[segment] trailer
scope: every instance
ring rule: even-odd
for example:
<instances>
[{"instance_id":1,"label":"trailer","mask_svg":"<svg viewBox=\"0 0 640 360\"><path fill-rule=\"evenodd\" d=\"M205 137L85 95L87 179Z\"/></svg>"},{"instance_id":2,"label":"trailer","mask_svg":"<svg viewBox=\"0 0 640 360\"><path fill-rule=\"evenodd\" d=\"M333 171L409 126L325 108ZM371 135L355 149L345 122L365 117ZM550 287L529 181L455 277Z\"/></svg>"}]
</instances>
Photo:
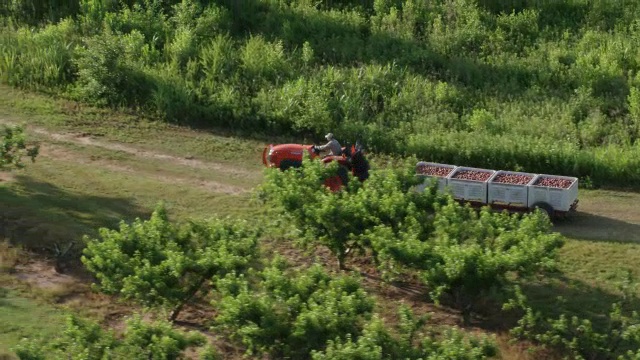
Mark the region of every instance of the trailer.
<instances>
[{"instance_id":1,"label":"trailer","mask_svg":"<svg viewBox=\"0 0 640 360\"><path fill-rule=\"evenodd\" d=\"M490 206L494 210L525 213L539 209L543 211L551 218L563 218L577 210L578 202L578 178L555 175L466 167L447 164L419 161L416 166L416 175L424 180L415 188L418 192L423 190L437 181L437 191L443 193L448 191L457 201L476 207Z\"/></svg>"}]
</instances>

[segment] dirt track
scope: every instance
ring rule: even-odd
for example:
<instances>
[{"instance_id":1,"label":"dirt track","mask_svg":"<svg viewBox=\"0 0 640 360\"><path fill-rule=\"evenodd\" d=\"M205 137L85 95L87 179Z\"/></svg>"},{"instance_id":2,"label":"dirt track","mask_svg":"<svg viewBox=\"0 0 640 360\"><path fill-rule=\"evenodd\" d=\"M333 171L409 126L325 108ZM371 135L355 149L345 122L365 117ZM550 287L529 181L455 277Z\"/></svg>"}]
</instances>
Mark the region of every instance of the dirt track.
<instances>
[{"instance_id":1,"label":"dirt track","mask_svg":"<svg viewBox=\"0 0 640 360\"><path fill-rule=\"evenodd\" d=\"M201 161L196 159L180 157L137 148L119 143L98 140L85 134L53 132L39 127L29 126L28 131L36 134L46 139L60 143L67 143L98 148L126 153L144 159L159 160L176 165L205 170L228 176L237 176L244 177L256 175L254 171L218 163ZM151 174L142 172L130 166L119 164L113 160L99 160L91 159L85 155L62 146L44 141L41 145L39 156L68 160L76 163L96 165L117 172L132 174L136 173L153 179L162 182L198 187L202 188L208 191L227 194L237 194L249 192L250 189L214 181L197 179L164 174ZM12 123L0 118L0 124L12 125Z\"/></svg>"}]
</instances>

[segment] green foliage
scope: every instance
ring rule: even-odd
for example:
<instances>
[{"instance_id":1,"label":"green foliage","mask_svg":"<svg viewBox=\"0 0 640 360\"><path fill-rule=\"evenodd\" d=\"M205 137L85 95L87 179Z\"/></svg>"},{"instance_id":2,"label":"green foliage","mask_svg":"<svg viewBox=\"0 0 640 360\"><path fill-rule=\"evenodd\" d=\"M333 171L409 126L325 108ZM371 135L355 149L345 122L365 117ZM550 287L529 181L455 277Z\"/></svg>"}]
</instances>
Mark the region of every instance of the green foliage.
<instances>
[{"instance_id":1,"label":"green foliage","mask_svg":"<svg viewBox=\"0 0 640 360\"><path fill-rule=\"evenodd\" d=\"M287 270L283 263L277 259L260 273L257 281L249 281L241 277L229 277L220 281L218 285L223 293L222 299L214 303L220 309L216 321L222 327L232 331L232 338L237 338L246 346L248 355L267 354L275 358L307 358L312 350L321 350L329 339L343 339L349 334L358 335L364 320L368 319L373 308L373 300L369 298L355 278L343 276L331 277L317 264L308 269L295 271Z\"/></svg>"},{"instance_id":2,"label":"green foliage","mask_svg":"<svg viewBox=\"0 0 640 360\"><path fill-rule=\"evenodd\" d=\"M0 81L17 87L38 89L43 88L51 88L62 89L73 80L75 70L72 63L73 45L77 42L76 25L70 20L64 20L58 24L51 25L39 32L33 32L23 28L12 31L8 29L0 33Z\"/></svg>"},{"instance_id":3,"label":"green foliage","mask_svg":"<svg viewBox=\"0 0 640 360\"><path fill-rule=\"evenodd\" d=\"M183 226L176 226L169 221L163 206L159 204L148 221L137 220L132 224L120 223L120 230L99 229L99 239L85 238L87 245L81 260L88 270L95 275L99 282L98 288L108 294L119 294L127 299L133 299L147 306L168 308L172 309L171 320L175 320L184 305L193 299L200 292L206 293L205 286L208 282L232 272L241 272L248 267L256 253L257 233L240 221L222 220L214 220L204 223L191 222Z\"/></svg>"},{"instance_id":4,"label":"green foliage","mask_svg":"<svg viewBox=\"0 0 640 360\"><path fill-rule=\"evenodd\" d=\"M79 10L79 1L42 0L4 0L0 6L0 16L8 16L14 19L15 21L32 25L36 25L42 22L49 22L54 23L63 18L77 14Z\"/></svg>"},{"instance_id":5,"label":"green foliage","mask_svg":"<svg viewBox=\"0 0 640 360\"><path fill-rule=\"evenodd\" d=\"M617 5L601 1L538 2L524 1L373 1L337 0L329 2L252 0L239 3L232 1L84 0L76 2L12 0L0 9L0 81L17 86L49 90L100 104L139 108L152 111L167 120L226 127L236 130L319 137L328 131L365 142L372 151L413 155L426 160L469 166L588 177L597 185L631 185L640 181L640 160L637 100L640 41L640 7L638 1L627 1Z\"/></svg>"},{"instance_id":6,"label":"green foliage","mask_svg":"<svg viewBox=\"0 0 640 360\"><path fill-rule=\"evenodd\" d=\"M634 142L638 142L640 138L640 89L636 87L630 88L630 93L628 97L629 106L630 114L630 133L632 134Z\"/></svg>"},{"instance_id":7,"label":"green foliage","mask_svg":"<svg viewBox=\"0 0 640 360\"><path fill-rule=\"evenodd\" d=\"M476 338L466 336L459 330L455 328L449 328L439 335L432 329L426 327L427 318L416 318L409 308L403 305L399 308L400 322L394 334L390 328L377 315L365 325L361 336L355 340L349 335L343 340L339 339L329 341L327 348L322 352L316 351L312 352L312 359L317 360L346 360L350 359L369 360L396 359L417 359L434 360L439 359L462 360L485 359L496 355L496 349L492 340L486 337Z\"/></svg>"},{"instance_id":8,"label":"green foliage","mask_svg":"<svg viewBox=\"0 0 640 360\"><path fill-rule=\"evenodd\" d=\"M273 358L322 359L482 359L496 355L495 343L488 337L470 337L455 328L448 328L442 331L427 326L428 317L416 317L408 306L399 307L399 324L391 330L378 315L372 315L374 304L362 289L358 280L351 276L330 277L318 264L304 270L291 270L278 256L263 271L253 273L258 277L228 276L217 282L223 297L211 303L218 308L217 328L229 331L232 339L240 340L247 347L247 355L256 356L267 355Z\"/></svg>"},{"instance_id":9,"label":"green foliage","mask_svg":"<svg viewBox=\"0 0 640 360\"><path fill-rule=\"evenodd\" d=\"M179 359L183 358L182 351L191 346L204 344L204 336L194 333L184 333L174 330L169 322L157 321L150 323L143 321L138 315L126 320L126 328L122 340L117 339L111 331L104 331L99 324L70 315L67 319L67 326L61 336L49 342L37 341L25 338L14 350L20 359L27 360L50 359L60 360L69 358L80 359Z\"/></svg>"},{"instance_id":10,"label":"green foliage","mask_svg":"<svg viewBox=\"0 0 640 360\"><path fill-rule=\"evenodd\" d=\"M266 83L277 82L286 77L289 70L288 62L285 54L283 45L281 41L273 43L267 42L262 36L251 36L240 50L240 67L243 71L242 73L247 80L261 87L264 85L260 82Z\"/></svg>"},{"instance_id":11,"label":"green foliage","mask_svg":"<svg viewBox=\"0 0 640 360\"><path fill-rule=\"evenodd\" d=\"M22 127L18 126L10 127L4 126L2 137L0 140L0 170L8 170L14 168L23 168L24 164L21 157L26 156L32 160L33 163L39 152L39 145L31 146L26 142Z\"/></svg>"},{"instance_id":12,"label":"green foliage","mask_svg":"<svg viewBox=\"0 0 640 360\"><path fill-rule=\"evenodd\" d=\"M423 219L426 215L420 215L416 210L429 203L430 193L418 193L407 195L409 187L419 181L408 172L409 167L404 167L405 172L383 171L374 171L364 186L349 173L350 180L347 187L338 193L333 193L322 185L325 179L335 175L338 167L337 163L331 163L326 167L321 162L304 159L302 168L298 171L268 171L261 192L264 198L272 204L281 208L294 226L302 232L302 245L321 245L326 247L336 256L340 269L344 268L344 262L349 249L358 247L363 248L369 243L365 232L380 224L391 226L403 223L409 213L419 219Z\"/></svg>"},{"instance_id":13,"label":"green foliage","mask_svg":"<svg viewBox=\"0 0 640 360\"><path fill-rule=\"evenodd\" d=\"M518 325L511 330L511 334L516 338L523 338L533 340L541 345L559 349L575 359L638 359L640 355L640 315L635 309L631 309L628 295L633 294L633 290L629 291L623 300L612 304L610 312L604 316L604 326L597 327L591 320L567 315L563 308L563 299L558 297L557 306L560 314L556 317L548 317L537 311L528 304L526 297L518 287L514 298L504 305L505 310L512 310L516 309L523 313L523 317L518 321Z\"/></svg>"},{"instance_id":14,"label":"green foliage","mask_svg":"<svg viewBox=\"0 0 640 360\"><path fill-rule=\"evenodd\" d=\"M514 275L524 277L554 267L556 251L564 244L559 234L550 232L551 224L544 215L537 213L522 216L508 213L493 213L487 207L477 211L468 206L462 206L450 198L441 199L432 198L430 206L408 207L407 214L368 230L367 236L381 263L381 268L391 274L401 272L403 268L418 270L421 278L431 290L431 298L437 302L446 295L447 302L462 310L466 322L474 309L474 305L492 294L504 292L510 288L510 282ZM418 209L427 210L429 214L425 217ZM388 203L381 202L380 206L386 208Z\"/></svg>"},{"instance_id":15,"label":"green foliage","mask_svg":"<svg viewBox=\"0 0 640 360\"><path fill-rule=\"evenodd\" d=\"M75 63L78 69L78 79L76 85L76 96L81 99L99 104L122 105L144 105L148 100L153 86L140 67L140 62L144 60L143 51L148 45L144 45L144 38L139 32L134 31L125 36L118 36L106 27L103 33L85 40L85 46L78 48Z\"/></svg>"},{"instance_id":16,"label":"green foliage","mask_svg":"<svg viewBox=\"0 0 640 360\"><path fill-rule=\"evenodd\" d=\"M116 32L124 35L136 31L144 35L145 42L150 45L158 49L162 49L166 42L166 36L171 32L169 22L166 15L162 9L162 2L153 0L136 1L130 6L125 6L118 10L113 6L108 5L108 2L97 0L84 0L92 4L87 6L87 16L91 19L87 22L94 25L95 29L87 29L88 34L96 34L107 27L102 28L105 24Z\"/></svg>"},{"instance_id":17,"label":"green foliage","mask_svg":"<svg viewBox=\"0 0 640 360\"><path fill-rule=\"evenodd\" d=\"M198 345L202 345L206 339L200 334L195 332L185 334L174 330L171 322L162 321L158 321L152 324L147 324L139 316L135 316L127 321L127 327L124 336L123 345L134 349L141 349L137 351L140 355L135 357L143 358L164 359L173 359L180 358L181 352L189 346Z\"/></svg>"},{"instance_id":18,"label":"green foliage","mask_svg":"<svg viewBox=\"0 0 640 360\"><path fill-rule=\"evenodd\" d=\"M468 316L474 304L488 295L490 291L503 291L509 288L509 277L513 274L523 277L553 268L557 252L564 242L559 234L550 232L551 226L549 219L539 212L521 217L507 213L495 214L485 207L478 213L468 207L461 207L454 203L450 203L436 210L434 221L433 242L429 250L432 261L425 262L421 278L433 289L431 297L437 300L445 293L450 295L457 307L463 309L463 314Z\"/></svg>"},{"instance_id":19,"label":"green foliage","mask_svg":"<svg viewBox=\"0 0 640 360\"><path fill-rule=\"evenodd\" d=\"M357 248L370 252L381 270L391 277L411 270L416 271L430 289L432 299L438 301L446 295L448 302L462 310L467 322L475 304L492 293L499 293L509 290L513 277L525 277L553 267L557 250L564 242L558 233L552 233L549 219L540 213L521 215L502 213L493 213L487 207L478 212L470 207L460 205L449 196L437 194L435 186L426 187L424 192L411 190L422 180L414 175L414 162L410 160L394 169L373 169L368 180L364 183L353 180L341 192L333 193L323 186L323 179L335 173L335 166L324 166L321 162L305 160L301 169L284 171L272 170L267 173L265 182L261 190L265 198L282 212L302 235L303 244L326 246L337 258L342 269L349 249Z\"/></svg>"}]
</instances>

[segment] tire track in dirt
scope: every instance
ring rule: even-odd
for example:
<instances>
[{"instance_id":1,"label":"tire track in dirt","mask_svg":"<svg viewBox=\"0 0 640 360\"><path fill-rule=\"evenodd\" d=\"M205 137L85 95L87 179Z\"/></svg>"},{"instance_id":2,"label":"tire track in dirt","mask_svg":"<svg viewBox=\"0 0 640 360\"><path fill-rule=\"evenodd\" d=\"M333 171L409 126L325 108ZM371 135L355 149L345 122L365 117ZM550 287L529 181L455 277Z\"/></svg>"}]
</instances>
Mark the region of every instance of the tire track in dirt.
<instances>
[{"instance_id":1,"label":"tire track in dirt","mask_svg":"<svg viewBox=\"0 0 640 360\"><path fill-rule=\"evenodd\" d=\"M140 157L158 160L163 160L178 165L186 166L199 169L210 170L231 175L256 177L256 172L251 170L235 167L230 165L176 156L142 149L120 143L103 141L93 138L86 134L80 133L57 133L37 126L27 125L27 130L37 134L56 141L73 143L81 145L98 147L104 149L114 151L119 151ZM11 125L19 125L11 121L0 118L0 124Z\"/></svg>"},{"instance_id":2,"label":"tire track in dirt","mask_svg":"<svg viewBox=\"0 0 640 360\"><path fill-rule=\"evenodd\" d=\"M213 181L193 178L186 178L174 176L155 174L135 169L129 166L121 165L116 164L110 161L89 159L63 147L51 144L47 144L41 147L41 156L57 159L70 160L88 166L95 166L115 172L133 174L165 183L198 187L210 192L221 193L235 195L250 192L250 189L240 187Z\"/></svg>"},{"instance_id":3,"label":"tire track in dirt","mask_svg":"<svg viewBox=\"0 0 640 360\"><path fill-rule=\"evenodd\" d=\"M119 151L144 158L159 160L163 160L171 163L200 169L216 171L233 175L254 176L255 172L248 170L212 162L207 162L195 159L184 158L172 155L164 154L137 148L119 143L101 141L82 134L75 134L71 133L65 134L50 132L41 128L30 128L34 133L45 136L57 141L69 142L87 146L92 146L114 151Z\"/></svg>"},{"instance_id":4,"label":"tire track in dirt","mask_svg":"<svg viewBox=\"0 0 640 360\"><path fill-rule=\"evenodd\" d=\"M80 133L61 133L50 131L46 129L30 125L26 127L28 131L54 141L104 149L106 150L122 152L142 158L165 161L174 165L184 166L203 170L207 170L232 176L251 177L257 177L256 172L215 162L207 162L200 160L180 157L142 149L119 143L102 141ZM52 158L71 160L83 164L91 166L98 165L103 168L116 172L135 174L166 183L198 187L210 192L221 193L235 195L250 192L249 188L231 185L215 181L158 174L153 174L126 166L116 164L112 161L89 159L69 149L49 143L40 144L40 156ZM10 121L0 118L0 124L9 125L18 125Z\"/></svg>"}]
</instances>

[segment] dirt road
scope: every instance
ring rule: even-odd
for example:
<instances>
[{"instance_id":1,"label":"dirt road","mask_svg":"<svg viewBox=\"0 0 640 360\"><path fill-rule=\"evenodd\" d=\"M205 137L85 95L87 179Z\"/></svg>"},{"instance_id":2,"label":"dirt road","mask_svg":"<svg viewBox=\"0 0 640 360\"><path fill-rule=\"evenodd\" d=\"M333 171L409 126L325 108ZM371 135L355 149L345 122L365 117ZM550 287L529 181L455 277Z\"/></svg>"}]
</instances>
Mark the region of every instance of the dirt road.
<instances>
[{"instance_id":1,"label":"dirt road","mask_svg":"<svg viewBox=\"0 0 640 360\"><path fill-rule=\"evenodd\" d=\"M165 172L155 173L149 173L131 166L122 164L113 159L96 159L80 151L75 150L66 145L75 145L85 147L92 147L114 152L119 152L135 156L137 158L152 161L159 161L181 167L197 169L219 174L222 177L255 177L259 176L255 171L225 164L210 162L151 151L115 142L101 140L85 134L75 133L59 133L41 127L29 126L27 131L45 140L40 143L39 157L49 157L102 168L121 173L134 174L151 178L166 183L197 187L213 192L228 194L239 194L248 192L252 189L233 184L210 180L204 180L171 174ZM15 125L10 121L0 118L0 124Z\"/></svg>"}]
</instances>

